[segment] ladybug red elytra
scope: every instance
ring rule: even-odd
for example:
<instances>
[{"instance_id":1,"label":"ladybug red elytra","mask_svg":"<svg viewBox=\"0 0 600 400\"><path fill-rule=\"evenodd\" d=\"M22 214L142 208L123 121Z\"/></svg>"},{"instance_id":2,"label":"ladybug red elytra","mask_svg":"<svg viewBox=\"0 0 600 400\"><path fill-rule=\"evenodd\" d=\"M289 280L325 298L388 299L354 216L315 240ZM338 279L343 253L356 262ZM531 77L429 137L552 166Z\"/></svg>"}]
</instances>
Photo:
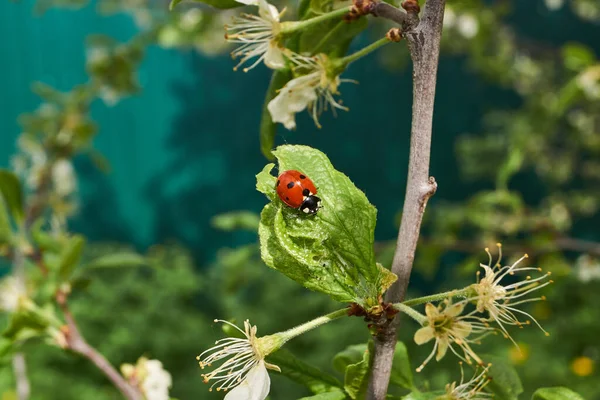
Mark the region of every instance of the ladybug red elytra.
<instances>
[{"instance_id":1,"label":"ladybug red elytra","mask_svg":"<svg viewBox=\"0 0 600 400\"><path fill-rule=\"evenodd\" d=\"M281 173L278 178L276 186L276 190L279 197L285 204L293 208L298 209L307 214L316 214L321 206L321 199L316 196L317 190L313 182L304 174L296 170L288 170Z\"/></svg>"}]
</instances>

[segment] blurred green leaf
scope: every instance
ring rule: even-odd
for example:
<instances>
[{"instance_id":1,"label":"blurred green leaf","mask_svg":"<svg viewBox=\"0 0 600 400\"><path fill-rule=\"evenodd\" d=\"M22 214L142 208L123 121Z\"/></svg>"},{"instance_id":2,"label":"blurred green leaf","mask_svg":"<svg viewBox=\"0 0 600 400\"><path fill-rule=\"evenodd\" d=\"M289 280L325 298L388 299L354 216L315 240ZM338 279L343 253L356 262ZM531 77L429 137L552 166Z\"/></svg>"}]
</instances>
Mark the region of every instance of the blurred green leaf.
<instances>
[{"instance_id":1,"label":"blurred green leaf","mask_svg":"<svg viewBox=\"0 0 600 400\"><path fill-rule=\"evenodd\" d=\"M58 269L58 276L63 282L69 279L79 262L85 243L85 238L80 235L74 235L68 240L63 249L59 258Z\"/></svg>"},{"instance_id":2,"label":"blurred green leaf","mask_svg":"<svg viewBox=\"0 0 600 400\"><path fill-rule=\"evenodd\" d=\"M402 400L435 400L441 398L439 397L443 395L443 393L439 392L411 392L411 393L403 397L402 396Z\"/></svg>"},{"instance_id":3,"label":"blurred green leaf","mask_svg":"<svg viewBox=\"0 0 600 400\"><path fill-rule=\"evenodd\" d=\"M234 0L190 0L187 2L196 2L205 4L209 5L218 9L228 9L232 8L241 7L245 5ZM169 9L172 10L179 4L185 0L171 0L169 5Z\"/></svg>"},{"instance_id":4,"label":"blurred green leaf","mask_svg":"<svg viewBox=\"0 0 600 400\"><path fill-rule=\"evenodd\" d=\"M547 388L541 388L536 391L532 396L532 400L584 400L584 398L577 393L568 388L564 387L551 387Z\"/></svg>"},{"instance_id":5,"label":"blurred green leaf","mask_svg":"<svg viewBox=\"0 0 600 400\"><path fill-rule=\"evenodd\" d=\"M395 349L390 379L390 383L409 389L414 390L413 377L412 370L406 346L402 341L397 341Z\"/></svg>"},{"instance_id":6,"label":"blurred green leaf","mask_svg":"<svg viewBox=\"0 0 600 400\"><path fill-rule=\"evenodd\" d=\"M358 344L349 346L345 349L334 356L333 361L333 366L338 372L344 373L348 365L357 363L363 360L364 355L367 350L367 344Z\"/></svg>"},{"instance_id":7,"label":"blurred green leaf","mask_svg":"<svg viewBox=\"0 0 600 400\"><path fill-rule=\"evenodd\" d=\"M259 232L261 244L261 255L266 264L311 289L326 293L336 300L344 302L356 302L364 306L369 302L376 303L378 295L384 291L383 283L389 284L393 275L389 271L379 268L375 261L374 248L374 232L376 220L376 210L368 201L364 193L355 187L348 177L335 169L324 154L310 147L285 145L278 147L274 154L278 158L280 171L299 170L311 178L319 190L318 195L322 200L323 208L315 215L307 215L287 206L277 197L275 188L276 178L270 174L273 164L269 164L257 176L257 189L266 195L271 201L262 211Z\"/></svg>"},{"instance_id":8,"label":"blurred green leaf","mask_svg":"<svg viewBox=\"0 0 600 400\"><path fill-rule=\"evenodd\" d=\"M23 197L22 188L19 180L15 174L8 170L0 169L0 194L3 196L6 206L17 223L21 222L24 214L23 207Z\"/></svg>"},{"instance_id":9,"label":"blurred green leaf","mask_svg":"<svg viewBox=\"0 0 600 400\"><path fill-rule=\"evenodd\" d=\"M215 228L224 231L246 230L249 231L256 232L261 218L256 213L249 211L234 211L214 216L211 220L211 225Z\"/></svg>"},{"instance_id":10,"label":"blurred green leaf","mask_svg":"<svg viewBox=\"0 0 600 400\"><path fill-rule=\"evenodd\" d=\"M291 70L287 69L275 70L272 75L269 86L266 93L262 111L260 127L260 147L263 154L269 161L275 160L275 158L272 152L274 146L277 126L272 120L271 115L267 107L270 101L277 96L278 92L292 77Z\"/></svg>"},{"instance_id":11,"label":"blurred green leaf","mask_svg":"<svg viewBox=\"0 0 600 400\"><path fill-rule=\"evenodd\" d=\"M580 71L596 63L596 58L592 49L580 43L569 43L562 48L562 55L565 66L572 71Z\"/></svg>"},{"instance_id":12,"label":"blurred green leaf","mask_svg":"<svg viewBox=\"0 0 600 400\"><path fill-rule=\"evenodd\" d=\"M3 197L0 196L0 245L4 243L10 242L12 235L12 229L10 219L6 205Z\"/></svg>"},{"instance_id":13,"label":"blurred green leaf","mask_svg":"<svg viewBox=\"0 0 600 400\"><path fill-rule=\"evenodd\" d=\"M330 391L332 392L327 392L308 397L303 397L298 400L342 400L347 398L347 397L345 393L341 391Z\"/></svg>"},{"instance_id":14,"label":"blurred green leaf","mask_svg":"<svg viewBox=\"0 0 600 400\"><path fill-rule=\"evenodd\" d=\"M295 357L292 353L284 349L282 349L273 354L268 357L269 361L280 367L283 375L296 382L310 389L313 393L318 394L330 392L335 389L339 389L334 393L342 393L342 383L332 376L323 372L319 369L304 362ZM322 399L327 399L330 397L325 397ZM340 397L331 397L335 399Z\"/></svg>"},{"instance_id":15,"label":"blurred green leaf","mask_svg":"<svg viewBox=\"0 0 600 400\"><path fill-rule=\"evenodd\" d=\"M367 388L372 359L373 349L373 342L370 340L367 350L363 352L361 361L353 364L349 364L346 368L344 387L351 399L358 399L363 398Z\"/></svg>"},{"instance_id":16,"label":"blurred green leaf","mask_svg":"<svg viewBox=\"0 0 600 400\"><path fill-rule=\"evenodd\" d=\"M481 358L487 362L490 362L492 365L488 371L488 375L491 379L486 389L493 393L496 400L518 400L518 396L523 392L523 387L517 372L512 365L503 358L489 355L482 355Z\"/></svg>"},{"instance_id":17,"label":"blurred green leaf","mask_svg":"<svg viewBox=\"0 0 600 400\"><path fill-rule=\"evenodd\" d=\"M29 310L20 310L11 314L8 326L6 328L2 333L3 337L13 341L13 342L22 341L38 336L43 335L45 330L50 324L49 320L44 316L43 312L33 312Z\"/></svg>"},{"instance_id":18,"label":"blurred green leaf","mask_svg":"<svg viewBox=\"0 0 600 400\"><path fill-rule=\"evenodd\" d=\"M85 264L82 268L82 270L87 269L110 268L135 267L146 265L149 263L144 256L131 252L121 252L119 253L103 255Z\"/></svg>"}]
</instances>

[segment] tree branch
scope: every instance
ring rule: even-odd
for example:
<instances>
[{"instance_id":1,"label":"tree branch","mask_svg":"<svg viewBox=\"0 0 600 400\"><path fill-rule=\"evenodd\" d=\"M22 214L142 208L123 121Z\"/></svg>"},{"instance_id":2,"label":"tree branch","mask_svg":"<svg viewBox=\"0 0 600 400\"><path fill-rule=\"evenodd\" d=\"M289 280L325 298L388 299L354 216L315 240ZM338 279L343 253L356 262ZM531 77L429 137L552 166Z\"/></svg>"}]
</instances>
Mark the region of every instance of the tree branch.
<instances>
[{"instance_id":1,"label":"tree branch","mask_svg":"<svg viewBox=\"0 0 600 400\"><path fill-rule=\"evenodd\" d=\"M386 294L385 301L396 303L404 299L409 281L424 211L428 200L436 191L437 185L434 179L429 176L429 167L435 91L445 0L428 0L418 27L403 34L408 43L413 63L413 108L410 152L407 185L402 218L392 270L399 278ZM382 326L375 338L375 348L372 371L367 396L368 400L384 400L386 396L396 342L396 332L399 320L396 318Z\"/></svg>"},{"instance_id":2,"label":"tree branch","mask_svg":"<svg viewBox=\"0 0 600 400\"><path fill-rule=\"evenodd\" d=\"M142 394L133 386L129 384L126 380L110 363L105 357L85 341L80 332L73 316L68 307L66 293L58 291L57 296L57 302L63 313L67 323L65 335L67 348L81 355L91 361L97 368L101 370L114 386L118 388L127 400L143 400Z\"/></svg>"}]
</instances>

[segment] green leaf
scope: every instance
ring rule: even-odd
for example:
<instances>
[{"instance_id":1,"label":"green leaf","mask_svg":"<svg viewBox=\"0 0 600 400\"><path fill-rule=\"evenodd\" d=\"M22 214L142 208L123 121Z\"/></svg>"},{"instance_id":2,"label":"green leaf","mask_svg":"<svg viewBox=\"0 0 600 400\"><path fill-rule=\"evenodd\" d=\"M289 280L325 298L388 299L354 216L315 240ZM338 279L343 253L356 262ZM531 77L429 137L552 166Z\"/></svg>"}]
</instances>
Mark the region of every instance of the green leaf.
<instances>
[{"instance_id":1,"label":"green leaf","mask_svg":"<svg viewBox=\"0 0 600 400\"><path fill-rule=\"evenodd\" d=\"M277 96L277 92L292 78L292 73L288 68L283 70L275 70L272 75L271 79L265 98L263 106L260 127L260 145L261 151L266 158L271 161L275 159L272 153L272 150L274 146L277 128L277 124L272 121L271 115L267 107L270 101Z\"/></svg>"},{"instance_id":2,"label":"green leaf","mask_svg":"<svg viewBox=\"0 0 600 400\"><path fill-rule=\"evenodd\" d=\"M585 400L582 396L568 388L564 387L549 387L547 388L541 388L536 391L532 396L532 400Z\"/></svg>"},{"instance_id":3,"label":"green leaf","mask_svg":"<svg viewBox=\"0 0 600 400\"><path fill-rule=\"evenodd\" d=\"M24 214L23 207L23 195L20 182L16 175L10 171L4 169L0 169L0 194L3 198L8 209L17 223L21 222Z\"/></svg>"},{"instance_id":4,"label":"green leaf","mask_svg":"<svg viewBox=\"0 0 600 400\"><path fill-rule=\"evenodd\" d=\"M283 375L300 384L310 389L313 393L317 394L330 392L335 389L337 393L342 393L342 384L334 377L321 371L320 369L312 366L296 358L293 354L286 350L282 349L269 356L269 361L280 367ZM345 396L340 397L330 397L333 399L344 398ZM327 396L322 399L328 399Z\"/></svg>"},{"instance_id":5,"label":"green leaf","mask_svg":"<svg viewBox=\"0 0 600 400\"><path fill-rule=\"evenodd\" d=\"M488 355L482 355L482 359L492 364L488 372L488 376L492 378L486 389L495 395L494 400L518 400L518 395L524 391L519 377L514 367L502 358Z\"/></svg>"},{"instance_id":6,"label":"green leaf","mask_svg":"<svg viewBox=\"0 0 600 400\"><path fill-rule=\"evenodd\" d=\"M344 392L340 391L330 391L332 392L327 392L308 397L304 397L298 400L342 400L347 398L346 394Z\"/></svg>"},{"instance_id":7,"label":"green leaf","mask_svg":"<svg viewBox=\"0 0 600 400\"><path fill-rule=\"evenodd\" d=\"M234 0L191 0L191 2L196 2L205 4L209 5L218 9L228 9L232 8L241 7L245 5ZM171 11L179 4L185 0L171 0L169 7Z\"/></svg>"},{"instance_id":8,"label":"green leaf","mask_svg":"<svg viewBox=\"0 0 600 400\"><path fill-rule=\"evenodd\" d=\"M6 338L14 342L19 341L24 341L31 338L42 335L45 330L50 324L49 320L41 313L37 312L33 312L26 310L22 310L11 314L9 324L2 334Z\"/></svg>"},{"instance_id":9,"label":"green leaf","mask_svg":"<svg viewBox=\"0 0 600 400\"><path fill-rule=\"evenodd\" d=\"M149 264L146 259L146 258L136 253L130 252L120 252L122 253L108 254L97 258L86 264L82 269L112 268L131 267L137 267Z\"/></svg>"},{"instance_id":10,"label":"green leaf","mask_svg":"<svg viewBox=\"0 0 600 400\"><path fill-rule=\"evenodd\" d=\"M59 258L58 269L58 277L63 281L69 280L79 261L85 244L85 238L80 235L75 235L70 238L64 246Z\"/></svg>"},{"instance_id":11,"label":"green leaf","mask_svg":"<svg viewBox=\"0 0 600 400\"><path fill-rule=\"evenodd\" d=\"M376 219L376 210L369 202L363 192L356 188L347 176L334 169L327 157L319 151L306 146L284 145L273 152L278 159L280 171L299 170L311 178L318 190L317 195L322 199L323 207L316 215L307 215L285 205L277 196L275 188L276 178L270 174L274 165L269 163L257 177L257 188L272 201L262 210L259 231L262 258L267 265L281 272L310 289L322 292L341 302L356 302L364 306L369 306L377 303L377 297L396 279L392 273L379 267L375 261L373 242Z\"/></svg>"},{"instance_id":12,"label":"green leaf","mask_svg":"<svg viewBox=\"0 0 600 400\"><path fill-rule=\"evenodd\" d=\"M390 379L390 383L409 389L414 389L413 376L408 355L407 349L403 342L397 341L395 349Z\"/></svg>"},{"instance_id":13,"label":"green leaf","mask_svg":"<svg viewBox=\"0 0 600 400\"><path fill-rule=\"evenodd\" d=\"M572 71L580 71L596 63L596 58L593 51L588 47L579 43L569 43L562 48L562 55L565 66Z\"/></svg>"},{"instance_id":14,"label":"green leaf","mask_svg":"<svg viewBox=\"0 0 600 400\"><path fill-rule=\"evenodd\" d=\"M7 243L11 241L12 233L12 229L10 220L4 199L1 195L0 198L0 245Z\"/></svg>"},{"instance_id":15,"label":"green leaf","mask_svg":"<svg viewBox=\"0 0 600 400\"><path fill-rule=\"evenodd\" d=\"M362 399L367 388L370 369L372 360L373 348L373 342L370 341L367 350L363 352L361 360L357 363L348 365L346 369L344 384L344 388L351 399Z\"/></svg>"},{"instance_id":16,"label":"green leaf","mask_svg":"<svg viewBox=\"0 0 600 400\"><path fill-rule=\"evenodd\" d=\"M435 400L440 398L445 393L441 392L411 392L411 393L403 397L402 396L402 400Z\"/></svg>"},{"instance_id":17,"label":"green leaf","mask_svg":"<svg viewBox=\"0 0 600 400\"><path fill-rule=\"evenodd\" d=\"M359 344L355 345L350 345L345 349L335 355L333 359L333 368L340 372L344 373L349 365L357 363L362 361L364 355L367 350L367 344Z\"/></svg>"},{"instance_id":18,"label":"green leaf","mask_svg":"<svg viewBox=\"0 0 600 400\"><path fill-rule=\"evenodd\" d=\"M215 228L224 231L246 230L249 231L256 232L261 218L253 212L249 211L236 211L222 214L215 216L211 219L211 225Z\"/></svg>"}]
</instances>

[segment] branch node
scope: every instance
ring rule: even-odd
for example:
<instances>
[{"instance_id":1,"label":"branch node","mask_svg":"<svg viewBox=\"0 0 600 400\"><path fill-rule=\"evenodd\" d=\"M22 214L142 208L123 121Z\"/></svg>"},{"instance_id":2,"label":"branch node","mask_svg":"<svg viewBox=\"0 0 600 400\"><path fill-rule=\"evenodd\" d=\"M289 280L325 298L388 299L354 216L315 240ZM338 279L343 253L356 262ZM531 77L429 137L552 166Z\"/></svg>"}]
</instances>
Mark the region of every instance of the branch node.
<instances>
[{"instance_id":1,"label":"branch node","mask_svg":"<svg viewBox=\"0 0 600 400\"><path fill-rule=\"evenodd\" d=\"M400 28L391 28L386 34L386 38L391 41L394 42L400 42L403 36L402 37L402 32Z\"/></svg>"}]
</instances>

